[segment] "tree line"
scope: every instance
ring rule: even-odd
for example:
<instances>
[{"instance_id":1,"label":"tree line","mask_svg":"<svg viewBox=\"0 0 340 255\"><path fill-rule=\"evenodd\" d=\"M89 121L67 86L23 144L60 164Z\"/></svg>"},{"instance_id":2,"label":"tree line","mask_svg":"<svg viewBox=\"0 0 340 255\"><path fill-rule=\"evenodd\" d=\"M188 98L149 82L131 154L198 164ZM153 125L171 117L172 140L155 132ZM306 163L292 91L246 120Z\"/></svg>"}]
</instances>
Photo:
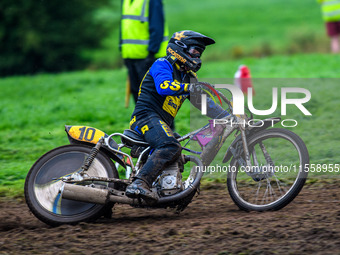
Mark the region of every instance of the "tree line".
<instances>
[{"instance_id":1,"label":"tree line","mask_svg":"<svg viewBox=\"0 0 340 255\"><path fill-rule=\"evenodd\" d=\"M89 50L100 47L100 42L110 33L110 27L106 24L95 18L96 11L101 8L112 7L110 0L16 0L1 0L0 5L0 75L4 76L22 74L33 74L39 72L57 72L84 68L89 61L83 54L85 50Z\"/></svg>"}]
</instances>

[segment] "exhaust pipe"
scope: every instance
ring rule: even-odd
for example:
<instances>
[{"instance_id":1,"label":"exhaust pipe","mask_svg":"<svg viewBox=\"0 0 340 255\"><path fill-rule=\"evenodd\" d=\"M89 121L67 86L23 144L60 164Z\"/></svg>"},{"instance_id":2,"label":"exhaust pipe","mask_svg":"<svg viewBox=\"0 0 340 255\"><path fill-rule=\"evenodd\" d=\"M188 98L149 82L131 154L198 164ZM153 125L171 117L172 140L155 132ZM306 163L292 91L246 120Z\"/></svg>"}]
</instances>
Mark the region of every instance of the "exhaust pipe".
<instances>
[{"instance_id":1,"label":"exhaust pipe","mask_svg":"<svg viewBox=\"0 0 340 255\"><path fill-rule=\"evenodd\" d=\"M105 189L101 189L83 186L65 183L63 187L62 187L60 191L62 194L62 198L72 200L90 203L101 204L107 204L108 202L112 202L126 204L140 204L137 199L133 199L126 197L110 195L109 191Z\"/></svg>"},{"instance_id":2,"label":"exhaust pipe","mask_svg":"<svg viewBox=\"0 0 340 255\"><path fill-rule=\"evenodd\" d=\"M134 199L129 198L125 196L120 196L110 195L109 190L89 187L84 186L65 183L60 190L61 195L62 193L62 198L66 199L73 200L90 203L101 204L105 204L111 202L126 204L135 205L148 205L144 200ZM157 201L157 204L162 204L178 200L183 198L190 194L193 190L198 188L201 179L204 173L202 163L196 157L188 156L186 154L186 160L195 162L197 165L199 170L196 174L195 178L188 188L176 194L170 196L162 197Z\"/></svg>"},{"instance_id":3,"label":"exhaust pipe","mask_svg":"<svg viewBox=\"0 0 340 255\"><path fill-rule=\"evenodd\" d=\"M105 204L110 201L109 200L109 191L105 189L101 189L88 187L77 185L65 183L61 189L60 191L62 194L62 198L84 202L100 204Z\"/></svg>"}]
</instances>

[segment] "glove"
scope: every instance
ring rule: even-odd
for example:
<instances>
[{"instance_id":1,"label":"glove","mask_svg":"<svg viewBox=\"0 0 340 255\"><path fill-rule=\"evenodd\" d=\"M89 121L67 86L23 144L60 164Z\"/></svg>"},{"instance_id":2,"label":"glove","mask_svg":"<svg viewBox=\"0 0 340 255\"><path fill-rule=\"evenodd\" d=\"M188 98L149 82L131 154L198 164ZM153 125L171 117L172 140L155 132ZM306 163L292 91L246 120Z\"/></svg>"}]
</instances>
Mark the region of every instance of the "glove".
<instances>
[{"instance_id":1,"label":"glove","mask_svg":"<svg viewBox=\"0 0 340 255\"><path fill-rule=\"evenodd\" d=\"M214 94L214 93L207 85L211 86L213 88L215 87L211 84L204 82L198 82L196 83L191 83L189 86L189 90L190 94L200 94L204 93L204 90L208 91L209 93Z\"/></svg>"},{"instance_id":2,"label":"glove","mask_svg":"<svg viewBox=\"0 0 340 255\"><path fill-rule=\"evenodd\" d=\"M154 54L150 52L149 53L149 54L144 61L145 65L147 68L148 69L150 68L155 61L156 60Z\"/></svg>"}]
</instances>

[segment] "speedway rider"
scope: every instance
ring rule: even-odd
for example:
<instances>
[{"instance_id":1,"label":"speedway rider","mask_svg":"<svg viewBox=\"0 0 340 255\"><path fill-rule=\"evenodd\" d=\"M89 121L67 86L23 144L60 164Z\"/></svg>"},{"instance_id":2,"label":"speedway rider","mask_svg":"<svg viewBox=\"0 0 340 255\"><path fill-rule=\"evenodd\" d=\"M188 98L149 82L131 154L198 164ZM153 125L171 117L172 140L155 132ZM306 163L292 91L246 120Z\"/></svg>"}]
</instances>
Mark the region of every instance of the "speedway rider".
<instances>
[{"instance_id":1,"label":"speedway rider","mask_svg":"<svg viewBox=\"0 0 340 255\"><path fill-rule=\"evenodd\" d=\"M158 195L151 191L152 184L166 166L176 161L181 153L181 146L175 137L171 129L169 128L183 102L188 98L195 107L200 108L200 96L203 86L197 79L196 72L201 68L201 61L200 57L207 46L216 43L213 39L193 31L181 31L173 34L167 46L167 57L158 59L151 67L145 76L140 86L138 99L130 123L130 129L135 130L144 137L145 141L149 143L153 151L145 164L135 177L134 181L126 188L126 196L133 198L139 197L151 201L157 201ZM221 117L221 115L226 115L223 109L209 98L207 99L207 115L211 118Z\"/></svg>"}]
</instances>

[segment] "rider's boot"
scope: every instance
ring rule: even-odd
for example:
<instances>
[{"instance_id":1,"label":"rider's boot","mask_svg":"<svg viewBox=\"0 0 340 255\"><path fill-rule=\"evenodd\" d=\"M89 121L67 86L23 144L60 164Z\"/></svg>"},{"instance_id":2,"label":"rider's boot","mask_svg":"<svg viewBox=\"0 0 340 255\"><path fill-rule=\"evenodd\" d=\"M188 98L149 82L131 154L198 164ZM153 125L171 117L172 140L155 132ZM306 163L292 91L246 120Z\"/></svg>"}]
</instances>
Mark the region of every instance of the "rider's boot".
<instances>
[{"instance_id":1,"label":"rider's boot","mask_svg":"<svg viewBox=\"0 0 340 255\"><path fill-rule=\"evenodd\" d=\"M127 186L125 193L126 195L127 196L131 198L141 198L148 202L156 202L158 199L158 195L153 192L152 191L147 183L147 182L142 179L138 178L136 178L131 184Z\"/></svg>"}]
</instances>

